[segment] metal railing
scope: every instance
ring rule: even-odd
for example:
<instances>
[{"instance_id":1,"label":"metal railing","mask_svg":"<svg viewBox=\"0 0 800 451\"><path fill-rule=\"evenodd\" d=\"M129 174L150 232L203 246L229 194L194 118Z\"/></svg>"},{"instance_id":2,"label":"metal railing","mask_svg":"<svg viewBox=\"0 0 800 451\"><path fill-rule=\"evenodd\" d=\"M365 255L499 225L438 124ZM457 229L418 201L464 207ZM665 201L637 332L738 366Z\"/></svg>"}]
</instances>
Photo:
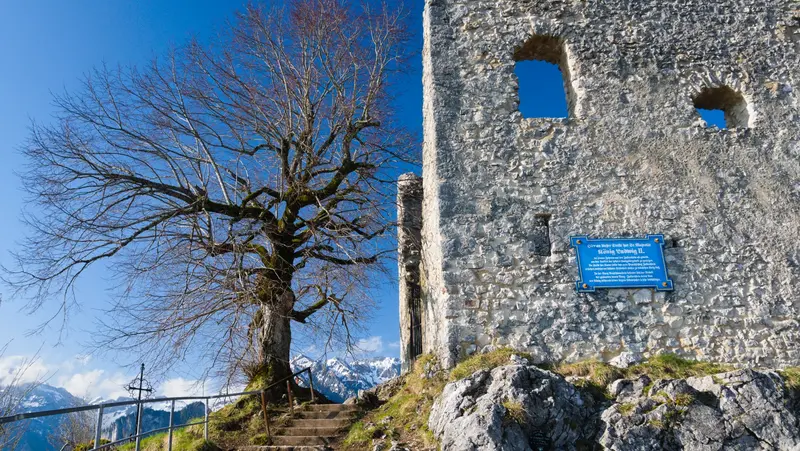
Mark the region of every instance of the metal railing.
<instances>
[{"instance_id":1,"label":"metal railing","mask_svg":"<svg viewBox=\"0 0 800 451\"><path fill-rule=\"evenodd\" d=\"M92 450L100 450L107 449L120 444L136 440L135 449L140 451L141 438L157 433L168 431L168 451L172 450L173 432L175 429L204 424L204 439L208 441L208 429L210 409L209 400L214 399L250 395L260 395L261 407L265 421L267 436L271 437L269 417L267 412L266 393L286 381L290 417L293 413L293 405L294 399L291 387L291 379L307 372L312 403L316 401L314 392L311 368L308 367L283 378L260 390L207 396L198 396L176 397L113 402L69 408L32 412L0 417L0 425L7 424L23 420L96 410L98 411L94 442ZM99 445L101 440L103 414L105 409L133 405L137 405L137 418L141 418L144 411L143 405L149 403L162 403L170 401L169 427L141 432L141 421L137 421L136 434L126 438L105 444ZM204 421L178 425L174 425L175 402L188 400L204 400Z\"/></svg>"}]
</instances>

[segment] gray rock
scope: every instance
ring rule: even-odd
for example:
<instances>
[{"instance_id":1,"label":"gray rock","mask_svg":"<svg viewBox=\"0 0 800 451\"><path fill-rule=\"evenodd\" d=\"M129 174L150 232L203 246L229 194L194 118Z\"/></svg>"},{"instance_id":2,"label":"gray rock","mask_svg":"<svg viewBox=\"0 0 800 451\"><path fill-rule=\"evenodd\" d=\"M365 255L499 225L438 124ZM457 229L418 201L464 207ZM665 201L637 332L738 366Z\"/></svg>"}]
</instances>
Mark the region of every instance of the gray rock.
<instances>
[{"instance_id":1,"label":"gray rock","mask_svg":"<svg viewBox=\"0 0 800 451\"><path fill-rule=\"evenodd\" d=\"M632 365L641 361L642 359L641 354L630 352L623 352L619 355L609 360L609 364L618 368L627 368Z\"/></svg>"},{"instance_id":2,"label":"gray rock","mask_svg":"<svg viewBox=\"0 0 800 451\"><path fill-rule=\"evenodd\" d=\"M343 404L357 404L367 408L375 408L383 404L396 394L405 382L405 376L400 376L366 390L360 390L357 396L346 400Z\"/></svg>"},{"instance_id":3,"label":"gray rock","mask_svg":"<svg viewBox=\"0 0 800 451\"><path fill-rule=\"evenodd\" d=\"M770 371L739 370L713 376L651 381L647 376L612 382L606 390L614 402L600 402L559 375L531 366L510 365L490 370L481 370L462 380L449 383L434 404L428 422L429 428L440 441L442 451L500 450L505 451L601 449L621 451L664 450L706 451L729 450L800 450L800 412L780 376Z\"/></svg>"},{"instance_id":4,"label":"gray rock","mask_svg":"<svg viewBox=\"0 0 800 451\"><path fill-rule=\"evenodd\" d=\"M608 389L609 395L615 398L619 403L627 400L630 398L635 398L644 395L644 390L652 383L651 379L645 375L643 375L638 378L633 380L629 379L620 379L610 383Z\"/></svg>"},{"instance_id":5,"label":"gray rock","mask_svg":"<svg viewBox=\"0 0 800 451\"><path fill-rule=\"evenodd\" d=\"M591 440L597 428L597 410L592 399L588 398L561 376L532 366L510 365L488 371L482 370L465 379L447 384L442 394L434 403L428 423L430 429L440 441L442 450L522 451L544 449L573 450L579 444Z\"/></svg>"},{"instance_id":6,"label":"gray rock","mask_svg":"<svg viewBox=\"0 0 800 451\"><path fill-rule=\"evenodd\" d=\"M393 440L389 442L385 439L374 439L373 442L373 446L372 451L413 451L402 443Z\"/></svg>"},{"instance_id":7,"label":"gray rock","mask_svg":"<svg viewBox=\"0 0 800 451\"><path fill-rule=\"evenodd\" d=\"M599 442L604 448L622 451L631 450L704 450L800 450L800 423L797 412L788 408L788 397L780 376L773 372L761 372L750 370L740 370L709 377L657 381L647 393L634 390L632 381L617 381L611 386L617 394L617 402L601 414L606 428Z\"/></svg>"},{"instance_id":8,"label":"gray rock","mask_svg":"<svg viewBox=\"0 0 800 451\"><path fill-rule=\"evenodd\" d=\"M529 365L533 362L529 362L527 358L514 354L512 354L509 359L513 364L520 365Z\"/></svg>"}]
</instances>

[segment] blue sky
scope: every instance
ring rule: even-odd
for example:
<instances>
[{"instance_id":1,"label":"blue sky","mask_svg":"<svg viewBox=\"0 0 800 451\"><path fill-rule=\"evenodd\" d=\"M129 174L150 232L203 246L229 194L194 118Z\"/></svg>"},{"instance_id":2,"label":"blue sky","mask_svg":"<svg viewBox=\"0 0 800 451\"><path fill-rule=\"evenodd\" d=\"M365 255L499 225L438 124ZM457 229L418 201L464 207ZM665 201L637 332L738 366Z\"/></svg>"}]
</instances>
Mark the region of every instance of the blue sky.
<instances>
[{"instance_id":1,"label":"blue sky","mask_svg":"<svg viewBox=\"0 0 800 451\"><path fill-rule=\"evenodd\" d=\"M141 65L196 35L202 42L214 36L246 2L242 1L178 0L114 0L30 0L22 1L0 0L0 150L3 160L0 170L0 198L5 211L0 217L0 263L10 264L9 252L26 233L18 218L23 202L19 179L13 174L25 163L18 151L27 136L30 119L47 122L53 113L52 94L77 89L81 75L100 65ZM46 373L51 384L63 386L79 395L113 396L122 394L120 387L134 376L134 369L120 366L136 359L112 354L87 356L85 344L91 341L95 318L114 293L106 290L108 274L103 267L96 267L79 282L77 294L82 310L70 318L65 333L59 334L59 323L36 335L25 335L55 312L55 302L31 316L20 310L25 304L12 298L7 287L0 287L0 345L10 342L0 365L0 384L9 369L38 352L40 357L30 372L30 377ZM397 286L395 280L380 280L381 289L376 293L379 309L363 334L363 349L377 355L398 356ZM397 108L402 120L421 139L421 63L417 56L412 72L402 81L403 95L397 98ZM186 364L161 385L162 394L192 391L191 383L198 377L197 370ZM415 48L421 49L421 1L408 5L412 19Z\"/></svg>"}]
</instances>

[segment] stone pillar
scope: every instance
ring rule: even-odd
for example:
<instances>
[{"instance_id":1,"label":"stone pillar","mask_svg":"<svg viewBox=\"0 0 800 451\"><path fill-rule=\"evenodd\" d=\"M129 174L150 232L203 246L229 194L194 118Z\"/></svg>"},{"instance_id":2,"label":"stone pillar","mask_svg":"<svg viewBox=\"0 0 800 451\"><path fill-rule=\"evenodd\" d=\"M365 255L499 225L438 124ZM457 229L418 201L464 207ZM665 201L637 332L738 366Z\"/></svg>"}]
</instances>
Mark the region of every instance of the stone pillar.
<instances>
[{"instance_id":1,"label":"stone pillar","mask_svg":"<svg viewBox=\"0 0 800 451\"><path fill-rule=\"evenodd\" d=\"M422 352L422 323L421 288L420 284L421 256L422 200L422 178L412 173L407 173L400 176L398 182L397 208L398 234L399 308L402 372L406 372L410 369L414 361Z\"/></svg>"}]
</instances>

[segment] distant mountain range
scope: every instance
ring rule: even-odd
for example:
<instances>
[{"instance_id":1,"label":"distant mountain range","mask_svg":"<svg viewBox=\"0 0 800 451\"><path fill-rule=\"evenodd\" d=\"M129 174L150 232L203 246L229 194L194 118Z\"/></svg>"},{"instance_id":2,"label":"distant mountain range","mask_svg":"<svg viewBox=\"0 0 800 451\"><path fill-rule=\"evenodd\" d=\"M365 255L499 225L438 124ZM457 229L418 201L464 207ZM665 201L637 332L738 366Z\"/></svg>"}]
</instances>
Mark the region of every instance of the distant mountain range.
<instances>
[{"instance_id":1,"label":"distant mountain range","mask_svg":"<svg viewBox=\"0 0 800 451\"><path fill-rule=\"evenodd\" d=\"M116 441L135 434L136 424L136 406L124 406L104 411L103 431L102 437L112 441ZM146 405L143 415L142 431L148 431L163 428L169 426L169 417L170 403L154 403ZM190 423L192 419L204 418L204 402L195 402L176 409L173 421L177 425ZM115 401L131 400L129 398L121 398ZM108 413L109 417L105 418Z\"/></svg>"},{"instance_id":2,"label":"distant mountain range","mask_svg":"<svg viewBox=\"0 0 800 451\"><path fill-rule=\"evenodd\" d=\"M333 402L343 402L347 399L356 396L359 390L366 390L400 375L401 365L399 359L386 357L363 359L350 362L337 358L319 361L315 361L303 355L299 355L292 359L291 364L293 371L298 371L311 366L314 389L320 392ZM307 383L307 377L304 373L301 378Z\"/></svg>"},{"instance_id":3,"label":"distant mountain range","mask_svg":"<svg viewBox=\"0 0 800 451\"><path fill-rule=\"evenodd\" d=\"M128 401L133 399L127 397L111 400L95 399L88 403L84 400L73 395L64 389L44 384L37 385L23 385L17 389L25 394L17 413L60 409L90 404L98 404L103 402ZM50 443L64 416L54 416L23 420L20 424L24 431L20 441L14 451L48 451L60 449L61 445ZM134 434L136 407L132 405L112 408L104 410L102 437L115 441ZM170 402L156 402L148 405L144 410L142 427L144 431L168 427ZM174 424L187 424L189 420L204 416L204 405L200 401L176 408ZM93 429L96 419L96 410L83 414L89 417L89 427ZM13 451L5 448L1 451Z\"/></svg>"},{"instance_id":4,"label":"distant mountain range","mask_svg":"<svg viewBox=\"0 0 800 451\"><path fill-rule=\"evenodd\" d=\"M74 396L64 389L55 387L46 384L36 385L23 385L17 388L20 394L24 394L18 412L31 412L64 408L85 404L84 400ZM19 424L23 431L20 441L14 451L48 451L55 448L48 442L49 436L57 430L60 421L59 417L43 417L23 421ZM4 449L2 451L12 451Z\"/></svg>"},{"instance_id":5,"label":"distant mountain range","mask_svg":"<svg viewBox=\"0 0 800 451\"><path fill-rule=\"evenodd\" d=\"M308 367L312 368L314 388L332 401L340 402L357 395L359 390L365 390L396 377L400 374L400 360L395 358L372 358L348 362L338 358L334 358L322 361L314 361L300 354L291 360L291 366L296 371ZM44 384L33 386L23 386L19 388L25 394L18 413L59 409L89 404L98 404L103 402L126 401L132 398L120 398L111 400L95 399L88 402L71 394L64 389ZM20 442L15 450L4 449L0 451L57 451L60 447L49 442L63 417L45 417L25 421L25 431ZM114 441L132 435L135 430L135 405L105 409L104 414L102 437ZM155 402L148 405L144 412L142 428L144 431L168 427L170 402ZM204 413L203 403L195 402L176 409L175 424L186 424L192 419L202 417ZM87 414L96 419L96 411Z\"/></svg>"}]
</instances>

